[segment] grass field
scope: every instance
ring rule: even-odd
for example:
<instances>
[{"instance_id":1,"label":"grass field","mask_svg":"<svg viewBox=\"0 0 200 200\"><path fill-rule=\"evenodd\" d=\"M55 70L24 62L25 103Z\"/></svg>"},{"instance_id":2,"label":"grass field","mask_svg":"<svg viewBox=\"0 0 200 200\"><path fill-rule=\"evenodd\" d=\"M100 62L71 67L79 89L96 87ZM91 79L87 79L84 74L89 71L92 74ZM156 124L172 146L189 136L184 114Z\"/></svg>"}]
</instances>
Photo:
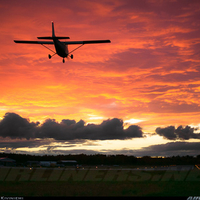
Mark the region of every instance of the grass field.
<instances>
[{"instance_id":1,"label":"grass field","mask_svg":"<svg viewBox=\"0 0 200 200\"><path fill-rule=\"evenodd\" d=\"M95 183L91 182L45 182L14 182L0 183L0 190L1 196L200 196L199 183L189 182L173 182L163 182L161 183L157 182L151 183L153 182L144 182L140 183L126 182L99 182Z\"/></svg>"},{"instance_id":2,"label":"grass field","mask_svg":"<svg viewBox=\"0 0 200 200\"><path fill-rule=\"evenodd\" d=\"M200 170L196 169L188 171L134 171L130 171L112 170L114 171L92 170L85 171L68 170L61 173L65 173L64 178L56 179L59 171L54 171L56 176L52 176L52 170L39 171L36 177L36 170L31 176L36 178L40 175L40 179L32 179L26 180L27 171L18 171L18 173L12 181L9 176L13 171L12 171L5 177L3 181L0 181L0 196L188 196L200 196ZM54 179L54 181L50 181Z\"/></svg>"}]
</instances>

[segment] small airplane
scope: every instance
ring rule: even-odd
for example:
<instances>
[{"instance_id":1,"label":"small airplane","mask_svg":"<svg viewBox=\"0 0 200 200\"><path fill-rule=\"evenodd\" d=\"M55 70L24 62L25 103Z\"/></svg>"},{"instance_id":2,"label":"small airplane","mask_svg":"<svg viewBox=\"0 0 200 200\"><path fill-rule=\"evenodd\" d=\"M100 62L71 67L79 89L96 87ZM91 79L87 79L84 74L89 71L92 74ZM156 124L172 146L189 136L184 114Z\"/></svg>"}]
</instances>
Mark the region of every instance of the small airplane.
<instances>
[{"instance_id":1,"label":"small airplane","mask_svg":"<svg viewBox=\"0 0 200 200\"><path fill-rule=\"evenodd\" d=\"M46 48L54 53L53 55L48 54L49 59L51 59L54 55L58 54L57 55L63 58L63 64L65 61L64 57L65 58L69 58L73 59L73 54L70 54L81 47L85 44L89 44L104 43L109 43L112 41L108 40L95 40L77 41L62 41L62 42L58 39L70 39L69 37L65 37L55 36L54 26L54 22L52 22L52 38L51 36L43 37L36 37L39 39L50 40L54 40L52 41L34 41L18 40L14 40L15 43L33 44L39 44L43 45ZM68 46L69 45L78 45L76 44L80 44L80 46L74 49L70 52L69 53ZM55 52L46 46L48 44L53 44L55 47L56 52Z\"/></svg>"}]
</instances>

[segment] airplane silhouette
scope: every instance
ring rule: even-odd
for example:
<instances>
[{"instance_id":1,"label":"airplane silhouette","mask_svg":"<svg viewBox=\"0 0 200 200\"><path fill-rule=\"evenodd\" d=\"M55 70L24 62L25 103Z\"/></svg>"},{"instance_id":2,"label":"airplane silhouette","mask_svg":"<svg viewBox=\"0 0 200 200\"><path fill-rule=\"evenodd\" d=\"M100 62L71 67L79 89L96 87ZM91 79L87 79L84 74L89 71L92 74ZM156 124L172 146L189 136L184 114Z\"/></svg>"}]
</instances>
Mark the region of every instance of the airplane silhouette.
<instances>
[{"instance_id":1,"label":"airplane silhouette","mask_svg":"<svg viewBox=\"0 0 200 200\"><path fill-rule=\"evenodd\" d=\"M59 41L62 39L70 39L69 37L65 37L55 36L54 26L54 22L52 22L52 38L51 36L43 37L36 37L39 39L50 40L54 40L52 41L36 41L18 40L14 40L15 43L33 44L40 44L54 53L53 55L48 54L49 59L51 59L54 55L58 54L57 55L63 58L63 62L64 64L65 60L64 58L68 58L69 56L72 60L73 58L73 54L70 54L79 48L86 44L90 44L105 43L109 43L112 41L108 40L95 40L77 41ZM68 46L69 45L76 45L79 44L81 45L70 52L69 53ZM56 52L55 52L46 46L44 46L48 44L53 44L55 47Z\"/></svg>"}]
</instances>

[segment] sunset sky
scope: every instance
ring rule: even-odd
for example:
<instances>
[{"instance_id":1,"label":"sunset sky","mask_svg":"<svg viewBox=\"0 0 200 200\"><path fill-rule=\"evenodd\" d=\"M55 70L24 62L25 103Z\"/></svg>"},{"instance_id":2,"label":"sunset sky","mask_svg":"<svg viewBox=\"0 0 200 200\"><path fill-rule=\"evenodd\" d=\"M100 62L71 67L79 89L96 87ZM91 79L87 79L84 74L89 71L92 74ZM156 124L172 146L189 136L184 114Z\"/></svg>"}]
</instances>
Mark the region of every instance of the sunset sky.
<instances>
[{"instance_id":1,"label":"sunset sky","mask_svg":"<svg viewBox=\"0 0 200 200\"><path fill-rule=\"evenodd\" d=\"M96 153L111 154L122 154L140 156L200 155L200 149L200 0L194 0L95 0L77 0L73 1L65 0L38 0L33 1L19 0L0 1L0 116L0 152L37 153L41 154L78 153L92 154ZM62 63L62 58L56 55L52 59L48 59L49 50L40 45L22 44L17 44L12 40L36 40L40 36L51 36L51 21L54 21L55 31L56 36L69 36L71 40L86 40L109 39L112 43L85 45L73 53L74 59ZM69 51L79 46L70 44ZM49 45L52 50L54 46Z\"/></svg>"}]
</instances>

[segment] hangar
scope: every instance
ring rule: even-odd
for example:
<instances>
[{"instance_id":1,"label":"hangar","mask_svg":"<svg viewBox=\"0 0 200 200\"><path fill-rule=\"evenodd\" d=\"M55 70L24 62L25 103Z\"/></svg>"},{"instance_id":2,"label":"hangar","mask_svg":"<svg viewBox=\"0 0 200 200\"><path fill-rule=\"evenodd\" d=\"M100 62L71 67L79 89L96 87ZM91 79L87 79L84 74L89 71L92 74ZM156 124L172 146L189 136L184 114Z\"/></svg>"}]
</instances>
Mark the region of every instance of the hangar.
<instances>
[{"instance_id":1,"label":"hangar","mask_svg":"<svg viewBox=\"0 0 200 200\"><path fill-rule=\"evenodd\" d=\"M0 166L16 166L16 160L8 158L9 157L1 157L0 160Z\"/></svg>"}]
</instances>

